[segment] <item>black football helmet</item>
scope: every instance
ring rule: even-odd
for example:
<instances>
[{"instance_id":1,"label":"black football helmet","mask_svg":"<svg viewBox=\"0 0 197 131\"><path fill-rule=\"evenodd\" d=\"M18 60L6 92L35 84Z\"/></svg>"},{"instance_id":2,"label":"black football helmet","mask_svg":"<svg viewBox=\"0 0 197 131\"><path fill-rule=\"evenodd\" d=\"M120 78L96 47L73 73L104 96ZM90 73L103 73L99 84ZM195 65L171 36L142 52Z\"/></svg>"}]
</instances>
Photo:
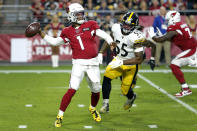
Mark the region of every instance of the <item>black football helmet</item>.
<instances>
[{"instance_id":1,"label":"black football helmet","mask_svg":"<svg viewBox=\"0 0 197 131\"><path fill-rule=\"evenodd\" d=\"M130 11L128 12L124 15L120 24L122 34L124 35L128 35L129 34L137 27L139 23L139 19L137 14L134 12Z\"/></svg>"}]
</instances>

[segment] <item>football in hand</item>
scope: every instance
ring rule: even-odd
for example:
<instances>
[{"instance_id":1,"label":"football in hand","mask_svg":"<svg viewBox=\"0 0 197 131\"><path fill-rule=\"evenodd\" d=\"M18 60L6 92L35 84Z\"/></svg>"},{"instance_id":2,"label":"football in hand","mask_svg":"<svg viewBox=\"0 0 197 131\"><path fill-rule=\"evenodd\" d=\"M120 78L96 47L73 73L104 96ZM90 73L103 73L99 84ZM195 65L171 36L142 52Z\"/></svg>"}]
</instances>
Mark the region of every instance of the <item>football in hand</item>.
<instances>
[{"instance_id":1,"label":"football in hand","mask_svg":"<svg viewBox=\"0 0 197 131\"><path fill-rule=\"evenodd\" d=\"M32 37L36 35L39 31L40 27L40 23L36 22L32 22L34 23L29 24L26 29L25 32L26 37Z\"/></svg>"}]
</instances>

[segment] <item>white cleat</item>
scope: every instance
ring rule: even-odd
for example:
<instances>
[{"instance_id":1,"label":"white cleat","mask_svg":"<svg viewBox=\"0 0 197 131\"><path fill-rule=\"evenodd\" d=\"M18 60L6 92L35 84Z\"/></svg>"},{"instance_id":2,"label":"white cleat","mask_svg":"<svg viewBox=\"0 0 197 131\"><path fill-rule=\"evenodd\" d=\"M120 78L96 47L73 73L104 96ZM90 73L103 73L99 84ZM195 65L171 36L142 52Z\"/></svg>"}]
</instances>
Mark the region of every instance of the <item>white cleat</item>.
<instances>
[{"instance_id":1,"label":"white cleat","mask_svg":"<svg viewBox=\"0 0 197 131\"><path fill-rule=\"evenodd\" d=\"M183 91L183 88L181 92L175 94L176 97L182 97L192 94L192 91L188 88L184 89Z\"/></svg>"}]
</instances>

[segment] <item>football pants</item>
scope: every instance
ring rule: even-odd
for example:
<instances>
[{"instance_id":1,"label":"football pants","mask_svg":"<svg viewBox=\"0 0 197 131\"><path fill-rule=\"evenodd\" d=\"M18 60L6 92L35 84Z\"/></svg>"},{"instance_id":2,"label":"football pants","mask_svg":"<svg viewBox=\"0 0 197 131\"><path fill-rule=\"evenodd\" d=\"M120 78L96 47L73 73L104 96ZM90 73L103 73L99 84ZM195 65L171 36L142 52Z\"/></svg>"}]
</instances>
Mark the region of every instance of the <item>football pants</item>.
<instances>
[{"instance_id":1,"label":"football pants","mask_svg":"<svg viewBox=\"0 0 197 131\"><path fill-rule=\"evenodd\" d=\"M128 91L129 91L130 87L133 88L134 88L136 83L137 77L137 73L140 66L138 65L123 65L117 68L113 69L108 65L105 71L104 76L110 78L110 79L114 79L118 77L121 77L122 81L121 86L121 90L123 95L127 95Z\"/></svg>"},{"instance_id":2,"label":"football pants","mask_svg":"<svg viewBox=\"0 0 197 131\"><path fill-rule=\"evenodd\" d=\"M69 89L70 88L77 90L78 90L80 83L83 79L84 75L85 75L87 82L91 90L91 92L98 93L96 92L100 92L100 73L99 66L97 65L87 65L73 64L72 71L70 79Z\"/></svg>"},{"instance_id":3,"label":"football pants","mask_svg":"<svg viewBox=\"0 0 197 131\"><path fill-rule=\"evenodd\" d=\"M193 48L195 49L189 49L184 51L179 54L172 60L171 64L172 64L176 65L180 67L185 66L190 64L189 61L189 59L193 59L193 60L197 61L196 59L197 53L197 48Z\"/></svg>"}]
</instances>

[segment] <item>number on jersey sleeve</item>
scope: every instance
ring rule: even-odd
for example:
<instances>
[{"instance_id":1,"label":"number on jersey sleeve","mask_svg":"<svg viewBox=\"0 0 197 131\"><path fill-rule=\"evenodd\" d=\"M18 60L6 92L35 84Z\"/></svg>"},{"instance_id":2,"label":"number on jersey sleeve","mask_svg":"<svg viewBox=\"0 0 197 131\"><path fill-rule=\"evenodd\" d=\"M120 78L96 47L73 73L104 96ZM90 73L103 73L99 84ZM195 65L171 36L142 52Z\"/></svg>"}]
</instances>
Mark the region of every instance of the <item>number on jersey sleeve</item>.
<instances>
[{"instance_id":1,"label":"number on jersey sleeve","mask_svg":"<svg viewBox=\"0 0 197 131\"><path fill-rule=\"evenodd\" d=\"M192 34L189 28L188 27L184 29L186 30L184 31L188 32L190 38L192 38Z\"/></svg>"}]
</instances>

